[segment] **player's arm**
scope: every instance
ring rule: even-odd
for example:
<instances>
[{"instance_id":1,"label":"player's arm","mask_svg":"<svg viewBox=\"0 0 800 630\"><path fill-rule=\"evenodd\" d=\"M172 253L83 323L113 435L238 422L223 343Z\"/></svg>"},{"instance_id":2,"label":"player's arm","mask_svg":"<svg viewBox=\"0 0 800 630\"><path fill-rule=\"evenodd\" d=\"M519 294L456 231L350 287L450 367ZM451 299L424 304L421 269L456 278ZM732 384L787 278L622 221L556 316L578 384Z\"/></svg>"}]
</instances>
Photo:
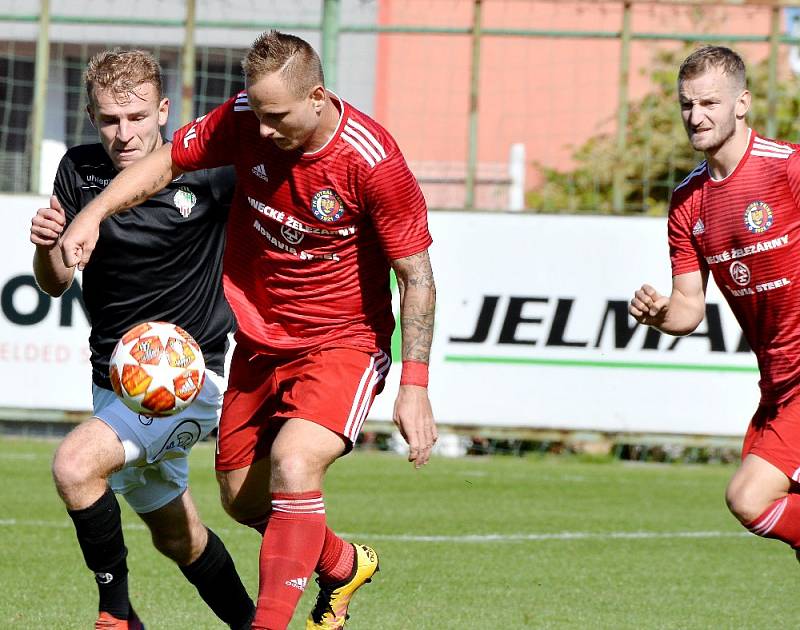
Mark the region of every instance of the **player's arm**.
<instances>
[{"instance_id":1,"label":"player's arm","mask_svg":"<svg viewBox=\"0 0 800 630\"><path fill-rule=\"evenodd\" d=\"M438 435L428 395L428 368L433 332L436 295L435 283L427 249L419 253L391 261L397 278L400 297L400 322L402 342L402 357L403 367L399 392L395 403L393 420L409 445L409 460L418 468L427 462Z\"/></svg>"},{"instance_id":2,"label":"player's arm","mask_svg":"<svg viewBox=\"0 0 800 630\"><path fill-rule=\"evenodd\" d=\"M677 336L691 334L702 321L705 315L705 296L708 278L708 272L704 269L673 276L671 296L663 296L652 287L646 284L636 291L630 303L629 312L639 323L651 326L664 333Z\"/></svg>"},{"instance_id":3,"label":"player's arm","mask_svg":"<svg viewBox=\"0 0 800 630\"><path fill-rule=\"evenodd\" d=\"M65 266L83 269L89 260L99 236L99 226L102 220L121 211L140 204L164 188L176 177L184 172L174 165L171 152L172 143L165 143L162 147L137 161L119 173L103 191L79 212L61 238L61 252Z\"/></svg>"},{"instance_id":4,"label":"player's arm","mask_svg":"<svg viewBox=\"0 0 800 630\"><path fill-rule=\"evenodd\" d=\"M60 297L71 285L74 274L74 268L69 268L64 265L58 243L66 224L66 214L57 197L53 194L50 198L49 207L39 209L32 219L31 223L30 240L36 247L33 260L33 269L36 282L43 291L53 297Z\"/></svg>"}]
</instances>

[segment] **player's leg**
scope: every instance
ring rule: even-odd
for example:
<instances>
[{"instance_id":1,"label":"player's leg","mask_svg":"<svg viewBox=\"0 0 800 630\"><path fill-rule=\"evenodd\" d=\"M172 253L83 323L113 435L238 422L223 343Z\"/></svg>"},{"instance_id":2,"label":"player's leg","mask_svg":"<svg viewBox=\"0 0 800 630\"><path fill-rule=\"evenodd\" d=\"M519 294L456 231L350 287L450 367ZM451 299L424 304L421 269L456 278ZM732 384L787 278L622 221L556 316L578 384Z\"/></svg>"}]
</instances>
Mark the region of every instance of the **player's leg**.
<instances>
[{"instance_id":1,"label":"player's leg","mask_svg":"<svg viewBox=\"0 0 800 630\"><path fill-rule=\"evenodd\" d=\"M731 512L739 521L745 525L754 521L770 506L783 499L788 495L790 488L790 481L781 470L769 462L756 455L748 454L731 479L726 490L726 502Z\"/></svg>"},{"instance_id":2,"label":"player's leg","mask_svg":"<svg viewBox=\"0 0 800 630\"><path fill-rule=\"evenodd\" d=\"M119 472L110 478L112 486L124 494L126 500L150 528L156 548L176 562L207 604L224 621L234 628L246 627L253 610L253 605L242 584L229 553L217 536L203 525L188 491L188 456L192 447L206 436L217 426L225 380L208 370L203 387L194 403L182 412L168 418L152 419L133 414L117 400L103 412L104 417L114 421L119 433L128 437L124 442L138 465Z\"/></svg>"},{"instance_id":3,"label":"player's leg","mask_svg":"<svg viewBox=\"0 0 800 630\"><path fill-rule=\"evenodd\" d=\"M333 461L352 448L376 393L390 364L388 356L381 352L373 354L347 349L319 350L278 370L281 394L279 409L282 416L292 415L282 427L270 450L270 474L272 513L262 545L258 621L263 604L269 611L265 616L272 623L288 622L307 579L315 568L320 574L320 596L307 626L313 628L339 628L343 626L350 598L355 590L368 581L377 569L377 556L373 550L362 546L360 551L334 534L327 526L321 488L325 472ZM280 542L286 539L297 540L297 550Z\"/></svg>"},{"instance_id":4,"label":"player's leg","mask_svg":"<svg viewBox=\"0 0 800 630\"><path fill-rule=\"evenodd\" d=\"M117 435L108 425L96 417L76 427L65 439L56 450L52 468L56 487L74 524L78 541L88 568L94 572L99 594L99 612L98 627L138 628L142 627L131 610L128 594L127 550L124 543L119 504L108 484L108 477L125 465L125 451Z\"/></svg>"},{"instance_id":5,"label":"player's leg","mask_svg":"<svg viewBox=\"0 0 800 630\"><path fill-rule=\"evenodd\" d=\"M333 365L337 366L337 389L324 391L327 414L326 426L342 437L345 444L345 452L349 452L357 439L375 396L382 390L385 376L391 364L389 356L381 350L372 354L341 349L322 351L312 364L311 373L315 374L319 367L322 374ZM346 542L326 526L325 538L316 569L320 589L315 605L307 619L306 629L333 630L344 627L351 598L360 587L369 582L378 569L378 557L374 549L365 545ZM320 389L320 384L314 384L312 379L313 390ZM306 396L313 397L305 391Z\"/></svg>"},{"instance_id":6,"label":"player's leg","mask_svg":"<svg viewBox=\"0 0 800 630\"><path fill-rule=\"evenodd\" d=\"M726 501L731 511L747 529L760 536L782 540L796 550L800 548L800 495L793 491L793 479L800 477L800 405L796 400L776 408L760 408L752 420L744 441L742 464L732 478L726 491Z\"/></svg>"},{"instance_id":7,"label":"player's leg","mask_svg":"<svg viewBox=\"0 0 800 630\"><path fill-rule=\"evenodd\" d=\"M260 556L259 595L253 629L281 630L286 628L321 554L326 532L325 507L321 489L324 475L329 465L345 451L345 444L340 436L317 424L303 419L291 418L284 423L272 445L270 456L271 513L264 536Z\"/></svg>"},{"instance_id":8,"label":"player's leg","mask_svg":"<svg viewBox=\"0 0 800 630\"><path fill-rule=\"evenodd\" d=\"M288 621L308 577L324 555L331 569L346 559L342 566L352 574L355 566L355 550L327 529L323 514L313 514L317 506L324 506L320 490L324 470L338 455L352 447L376 392L381 386L390 361L384 353L371 354L349 350L323 351L286 363L248 353L240 344L233 355L218 439L216 468L224 507L236 520L258 528L267 523L260 564L263 577L266 559L272 557L272 548L282 548L280 532L287 526L286 521L307 521L299 527L313 530L312 540L321 540L320 546L304 544L302 573L288 575L282 580L271 580L277 590L270 597L263 592L273 590L263 579L260 585L260 600L265 601L282 601L271 626L253 626L279 628ZM297 419L305 417L326 418L325 422L303 423L324 425L322 444L330 445L330 451L316 456L308 448L282 447L293 442L294 429L285 431L287 417ZM281 489L294 496L273 496L276 461L280 468ZM270 513L270 498L280 502L281 515L274 524L276 512ZM299 470L317 470L314 474L299 475L303 482L297 485L287 480L296 478ZM369 579L361 571L350 593ZM300 442L315 444L318 426L311 436L304 436ZM282 442L277 450L273 446L278 427ZM310 460L299 462L292 460L299 452ZM307 496L296 488L312 489L314 496ZM375 559L370 575L378 568ZM263 621L257 612L257 622Z\"/></svg>"},{"instance_id":9,"label":"player's leg","mask_svg":"<svg viewBox=\"0 0 800 630\"><path fill-rule=\"evenodd\" d=\"M139 514L150 530L154 546L163 554L174 561L188 581L194 585L201 597L216 615L231 628L238 630L249 630L254 612L254 606L241 581L232 558L221 539L203 525L188 488L165 505L152 511ZM170 461L161 464L173 466L180 462Z\"/></svg>"},{"instance_id":10,"label":"player's leg","mask_svg":"<svg viewBox=\"0 0 800 630\"><path fill-rule=\"evenodd\" d=\"M216 474L220 492L220 497L223 508L235 521L257 530L263 537L270 514L269 494L270 490L270 462L269 457L262 457L251 464L240 468L229 470L218 470Z\"/></svg>"},{"instance_id":11,"label":"player's leg","mask_svg":"<svg viewBox=\"0 0 800 630\"><path fill-rule=\"evenodd\" d=\"M277 385L274 372L278 362L248 351L241 343L235 347L231 360L228 384L225 393L218 433L215 465L222 506L233 519L256 530L263 536L270 514L269 489L269 450L278 427L270 423L270 418L274 414Z\"/></svg>"},{"instance_id":12,"label":"player's leg","mask_svg":"<svg viewBox=\"0 0 800 630\"><path fill-rule=\"evenodd\" d=\"M778 539L790 545L796 552L800 553L800 494L791 491L791 482L785 473L769 462L756 455L748 454L726 490L726 500L731 511L747 529L759 536Z\"/></svg>"}]
</instances>

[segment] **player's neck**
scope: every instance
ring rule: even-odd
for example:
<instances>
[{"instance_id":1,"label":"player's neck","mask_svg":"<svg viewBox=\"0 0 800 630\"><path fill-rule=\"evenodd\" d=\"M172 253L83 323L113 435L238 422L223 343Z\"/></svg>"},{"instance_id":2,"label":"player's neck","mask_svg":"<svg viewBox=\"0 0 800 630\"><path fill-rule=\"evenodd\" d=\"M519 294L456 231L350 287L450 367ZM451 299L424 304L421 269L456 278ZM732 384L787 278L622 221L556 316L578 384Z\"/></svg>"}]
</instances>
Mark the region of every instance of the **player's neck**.
<instances>
[{"instance_id":1,"label":"player's neck","mask_svg":"<svg viewBox=\"0 0 800 630\"><path fill-rule=\"evenodd\" d=\"M327 144L335 133L340 119L340 112L329 95L325 100L325 104L320 115L320 121L317 128L303 148L305 153L313 153L319 150Z\"/></svg>"},{"instance_id":2,"label":"player's neck","mask_svg":"<svg viewBox=\"0 0 800 630\"><path fill-rule=\"evenodd\" d=\"M732 174L744 156L750 143L751 130L747 126L743 125L720 147L712 153L708 152L705 155L707 162L710 175L715 180L723 180Z\"/></svg>"}]
</instances>

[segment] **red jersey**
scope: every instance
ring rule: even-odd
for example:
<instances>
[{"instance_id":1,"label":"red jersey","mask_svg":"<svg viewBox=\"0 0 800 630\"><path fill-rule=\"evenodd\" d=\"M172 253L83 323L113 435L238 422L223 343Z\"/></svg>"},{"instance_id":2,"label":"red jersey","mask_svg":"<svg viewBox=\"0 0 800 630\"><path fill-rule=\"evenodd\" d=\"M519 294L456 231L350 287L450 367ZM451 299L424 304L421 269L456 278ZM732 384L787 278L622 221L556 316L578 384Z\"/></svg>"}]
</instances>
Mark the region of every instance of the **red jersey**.
<instances>
[{"instance_id":1,"label":"red jersey","mask_svg":"<svg viewBox=\"0 0 800 630\"><path fill-rule=\"evenodd\" d=\"M301 353L325 346L351 347L368 351L388 347L394 326L389 281L390 261L420 253L431 244L425 200L394 139L377 122L330 94L340 116L335 132L323 147L312 153L280 150L271 140L260 137L258 120L248 105L245 91L206 115L174 132L172 158L176 166L186 171L226 164L235 165L237 185L229 217L223 276L226 295L238 320L237 340L260 353L287 355Z\"/></svg>"},{"instance_id":2,"label":"red jersey","mask_svg":"<svg viewBox=\"0 0 800 630\"><path fill-rule=\"evenodd\" d=\"M704 161L673 191L668 224L670 252L673 276L704 269L710 271L737 319L758 360L762 403L771 404L785 401L797 392L800 385L800 154L797 146L764 138L751 131L748 148L734 171L723 180L712 180Z\"/></svg>"}]
</instances>

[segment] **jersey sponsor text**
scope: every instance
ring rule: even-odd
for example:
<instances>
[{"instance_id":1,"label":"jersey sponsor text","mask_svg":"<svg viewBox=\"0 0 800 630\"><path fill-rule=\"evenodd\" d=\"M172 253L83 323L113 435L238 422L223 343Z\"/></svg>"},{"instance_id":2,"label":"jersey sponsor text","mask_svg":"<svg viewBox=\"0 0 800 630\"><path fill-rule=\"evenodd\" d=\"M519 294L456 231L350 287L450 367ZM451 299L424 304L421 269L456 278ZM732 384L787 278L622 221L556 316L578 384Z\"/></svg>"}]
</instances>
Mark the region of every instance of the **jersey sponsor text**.
<instances>
[{"instance_id":1,"label":"jersey sponsor text","mask_svg":"<svg viewBox=\"0 0 800 630\"><path fill-rule=\"evenodd\" d=\"M784 234L782 236L753 244L742 248L732 248L717 254L710 255L705 257L706 261L709 265L717 264L749 256L761 252L774 250L789 244L789 234Z\"/></svg>"}]
</instances>

